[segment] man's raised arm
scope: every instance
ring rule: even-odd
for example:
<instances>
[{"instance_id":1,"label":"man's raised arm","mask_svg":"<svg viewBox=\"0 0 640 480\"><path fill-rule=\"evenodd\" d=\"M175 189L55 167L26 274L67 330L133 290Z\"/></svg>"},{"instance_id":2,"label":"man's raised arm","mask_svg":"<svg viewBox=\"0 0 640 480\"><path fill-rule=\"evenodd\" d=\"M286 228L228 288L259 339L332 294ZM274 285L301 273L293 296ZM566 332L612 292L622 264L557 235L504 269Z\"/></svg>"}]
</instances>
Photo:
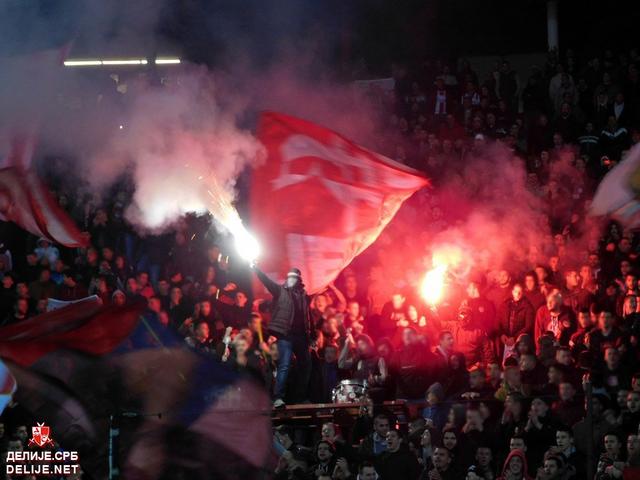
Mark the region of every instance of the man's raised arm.
<instances>
[{"instance_id":1,"label":"man's raised arm","mask_svg":"<svg viewBox=\"0 0 640 480\"><path fill-rule=\"evenodd\" d=\"M271 294L274 298L280 294L280 285L275 282L271 279L254 264L252 268L255 272L258 278L265 287Z\"/></svg>"}]
</instances>

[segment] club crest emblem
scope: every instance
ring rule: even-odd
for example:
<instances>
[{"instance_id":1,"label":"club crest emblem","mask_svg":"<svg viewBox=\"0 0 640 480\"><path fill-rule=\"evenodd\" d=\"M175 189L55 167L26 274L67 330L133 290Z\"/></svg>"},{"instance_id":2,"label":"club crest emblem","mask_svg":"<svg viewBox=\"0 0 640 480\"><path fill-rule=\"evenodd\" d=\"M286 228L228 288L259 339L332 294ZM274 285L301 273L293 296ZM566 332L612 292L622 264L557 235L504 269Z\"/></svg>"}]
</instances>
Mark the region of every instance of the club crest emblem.
<instances>
[{"instance_id":1,"label":"club crest emblem","mask_svg":"<svg viewBox=\"0 0 640 480\"><path fill-rule=\"evenodd\" d=\"M53 445L54 443L50 436L50 427L45 425L44 423L38 423L37 426L32 426L32 437L29 441L29 446L34 445L41 447L48 445Z\"/></svg>"}]
</instances>

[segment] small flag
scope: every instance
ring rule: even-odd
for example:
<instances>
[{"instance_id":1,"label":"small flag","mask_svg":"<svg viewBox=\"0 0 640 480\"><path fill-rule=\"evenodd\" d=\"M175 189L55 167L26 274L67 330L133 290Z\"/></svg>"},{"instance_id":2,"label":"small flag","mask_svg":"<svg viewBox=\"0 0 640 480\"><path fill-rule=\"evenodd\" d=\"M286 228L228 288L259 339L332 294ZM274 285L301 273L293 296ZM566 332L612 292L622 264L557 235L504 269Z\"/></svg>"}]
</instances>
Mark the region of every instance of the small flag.
<instances>
[{"instance_id":1,"label":"small flag","mask_svg":"<svg viewBox=\"0 0 640 480\"><path fill-rule=\"evenodd\" d=\"M5 364L0 360L0 415L11 401L16 389L16 381L15 379Z\"/></svg>"},{"instance_id":2,"label":"small flag","mask_svg":"<svg viewBox=\"0 0 640 480\"><path fill-rule=\"evenodd\" d=\"M640 145L636 145L621 163L614 167L603 179L598 186L591 205L590 214L597 216L608 215L618 220L628 227L635 227L640 226L640 183Z\"/></svg>"}]
</instances>

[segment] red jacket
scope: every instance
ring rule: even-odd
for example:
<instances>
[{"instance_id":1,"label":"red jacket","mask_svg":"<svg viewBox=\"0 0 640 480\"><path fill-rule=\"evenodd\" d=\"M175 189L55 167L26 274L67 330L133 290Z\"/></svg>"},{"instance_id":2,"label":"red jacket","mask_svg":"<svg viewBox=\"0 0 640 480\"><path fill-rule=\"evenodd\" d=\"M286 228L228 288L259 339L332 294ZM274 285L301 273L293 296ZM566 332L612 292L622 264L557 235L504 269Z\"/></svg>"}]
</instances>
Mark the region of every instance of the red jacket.
<instances>
[{"instance_id":1,"label":"red jacket","mask_svg":"<svg viewBox=\"0 0 640 480\"><path fill-rule=\"evenodd\" d=\"M557 330L555 333L556 340L560 342L563 345L568 345L571 335L576 331L576 326L573 314L571 310L563 307L559 313L557 319ZM535 321L534 335L536 344L537 344L539 339L545 332L550 330L552 326L552 321L551 314L547 306L543 305L537 310Z\"/></svg>"}]
</instances>

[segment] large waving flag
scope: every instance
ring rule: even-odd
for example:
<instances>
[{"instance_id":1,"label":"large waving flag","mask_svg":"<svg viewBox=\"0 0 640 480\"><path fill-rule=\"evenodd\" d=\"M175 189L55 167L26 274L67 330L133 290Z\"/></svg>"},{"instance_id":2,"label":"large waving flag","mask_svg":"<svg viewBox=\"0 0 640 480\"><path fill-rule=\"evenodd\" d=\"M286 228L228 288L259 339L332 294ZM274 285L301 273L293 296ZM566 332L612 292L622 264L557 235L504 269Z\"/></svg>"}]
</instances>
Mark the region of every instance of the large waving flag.
<instances>
[{"instance_id":1,"label":"large waving flag","mask_svg":"<svg viewBox=\"0 0 640 480\"><path fill-rule=\"evenodd\" d=\"M42 105L51 99L46 96L62 71L62 65L71 47L71 43L67 43L59 48L53 48L10 57L0 56L0 87L1 109L11 111L12 115L0 116L0 220L11 221L33 234L59 244L70 247L86 246L89 239L82 235L68 215L61 209L30 167L42 118Z\"/></svg>"},{"instance_id":2,"label":"large waving flag","mask_svg":"<svg viewBox=\"0 0 640 480\"><path fill-rule=\"evenodd\" d=\"M267 151L267 161L254 172L251 205L251 224L267 253L262 267L268 274L283 277L289 267L298 267L301 271L308 291L313 293L322 290L360 253L373 243L407 198L429 182L416 171L355 144L337 133L307 121L278 113L269 112L262 115L259 127L259 137Z\"/></svg>"},{"instance_id":3,"label":"large waving flag","mask_svg":"<svg viewBox=\"0 0 640 480\"><path fill-rule=\"evenodd\" d=\"M21 167L26 169L31 166L32 159L36 144L34 132L24 133L11 133L3 135L0 131L0 168L11 167Z\"/></svg>"},{"instance_id":4,"label":"large waving flag","mask_svg":"<svg viewBox=\"0 0 640 480\"><path fill-rule=\"evenodd\" d=\"M88 237L82 234L68 214L59 207L55 200L33 170L26 170L20 167L10 167L0 169L0 220L14 222L22 228L37 236L46 238L53 242L69 247L79 247L88 245Z\"/></svg>"},{"instance_id":5,"label":"large waving flag","mask_svg":"<svg viewBox=\"0 0 640 480\"><path fill-rule=\"evenodd\" d=\"M66 450L78 451L82 468L93 478L107 478L109 429L117 425L119 445L111 458L120 460L113 465L124 473L120 478L152 479L161 478L255 478L269 452L271 444L270 405L266 391L252 380L190 349L185 342L151 318L140 315L145 304L101 307L98 300L90 298L0 329L0 356L18 383L14 399L38 421L46 422L57 442Z\"/></svg>"},{"instance_id":6,"label":"large waving flag","mask_svg":"<svg viewBox=\"0 0 640 480\"><path fill-rule=\"evenodd\" d=\"M624 160L610 171L599 184L591 205L590 214L595 215L609 215L632 228L640 226L640 183L640 145L636 145L628 154Z\"/></svg>"}]
</instances>

